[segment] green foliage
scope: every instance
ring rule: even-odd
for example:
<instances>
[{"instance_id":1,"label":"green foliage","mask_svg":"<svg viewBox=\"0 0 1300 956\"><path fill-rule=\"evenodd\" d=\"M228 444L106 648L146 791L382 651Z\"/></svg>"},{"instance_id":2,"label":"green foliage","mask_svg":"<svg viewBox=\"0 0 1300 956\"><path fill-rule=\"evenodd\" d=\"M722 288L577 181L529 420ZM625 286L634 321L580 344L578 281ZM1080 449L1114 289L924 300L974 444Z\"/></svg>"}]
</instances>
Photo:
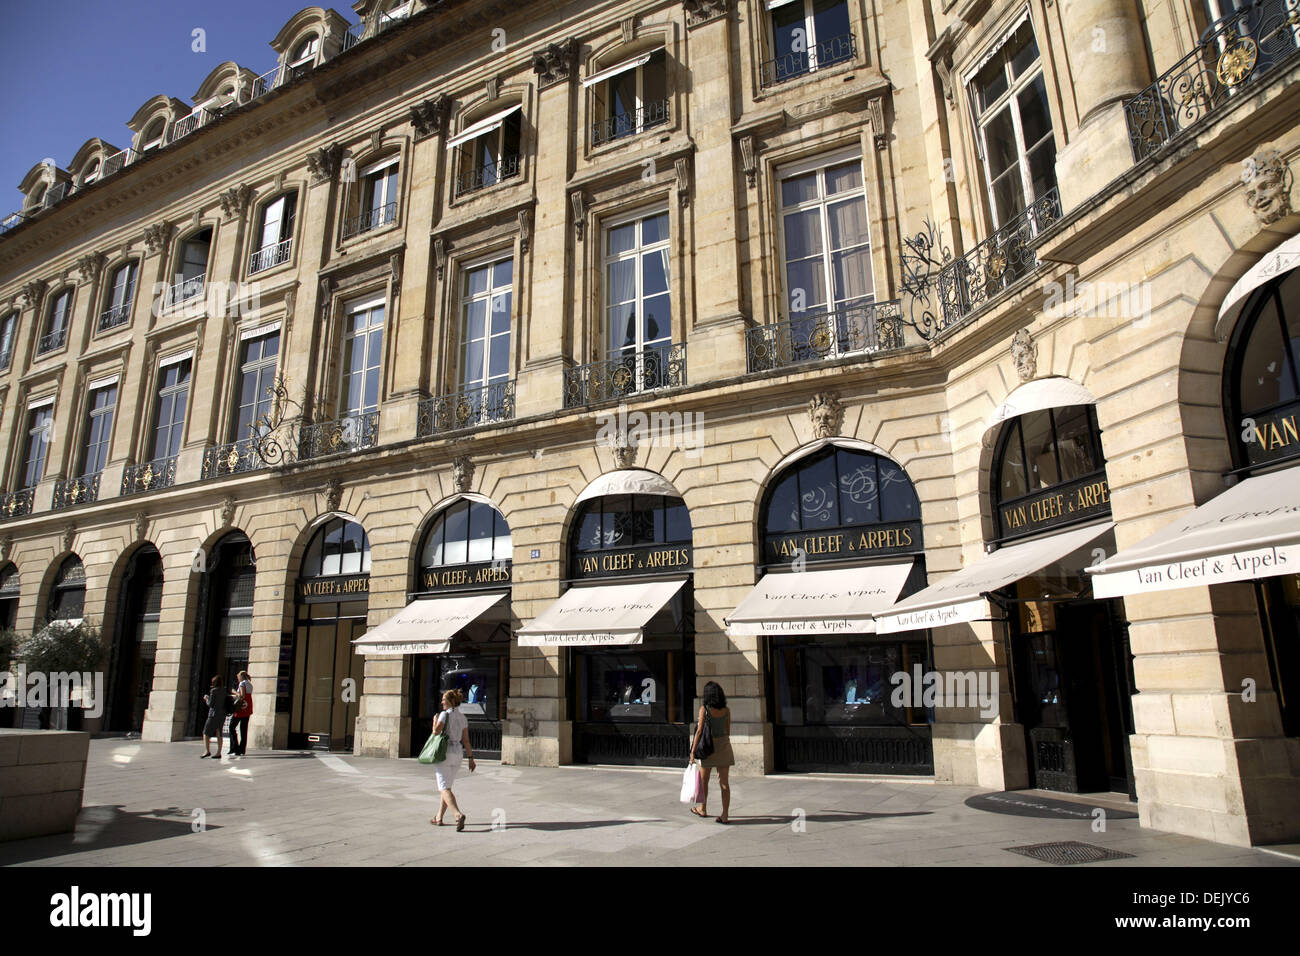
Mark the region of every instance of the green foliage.
<instances>
[{"instance_id":1,"label":"green foliage","mask_svg":"<svg viewBox=\"0 0 1300 956\"><path fill-rule=\"evenodd\" d=\"M93 671L104 656L98 628L84 622L69 626L66 622L57 621L39 628L20 642L17 655L25 665L29 673L40 672L48 673Z\"/></svg>"}]
</instances>

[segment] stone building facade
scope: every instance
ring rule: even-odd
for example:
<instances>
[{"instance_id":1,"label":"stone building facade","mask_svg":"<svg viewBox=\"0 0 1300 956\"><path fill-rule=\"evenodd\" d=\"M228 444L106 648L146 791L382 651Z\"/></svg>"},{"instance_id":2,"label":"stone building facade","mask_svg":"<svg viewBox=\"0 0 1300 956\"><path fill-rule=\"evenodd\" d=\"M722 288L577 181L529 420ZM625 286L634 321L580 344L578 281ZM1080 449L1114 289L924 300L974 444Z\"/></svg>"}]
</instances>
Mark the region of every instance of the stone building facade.
<instances>
[{"instance_id":1,"label":"stone building facade","mask_svg":"<svg viewBox=\"0 0 1300 956\"><path fill-rule=\"evenodd\" d=\"M35 166L0 241L1 610L19 631L78 616L101 625L110 685L104 728L167 741L193 735L209 676L246 666L257 689L252 747L322 747L406 758L422 744L436 687L452 682L471 689L477 747L518 765L680 761L703 682L717 680L730 700L737 773L843 770L917 774L976 787L1130 791L1146 825L1244 846L1297 836L1298 772L1295 573L1096 598L1086 572L1288 457L1284 414L1276 453L1243 462L1232 394L1263 296L1297 330L1300 295L1287 283L1300 66L1300 14L1291 0L608 0L359 2L356 25L334 10L305 8L271 41L279 62L268 74L222 63L188 104L160 94L135 113L126 150L93 138L66 169ZM964 597L979 613L887 622L889 607L981 567L994 576ZM993 700L888 701L892 675L917 667L992 688ZM411 607L465 625L359 653L355 641ZM552 625L553 609L596 615L603 595L636 617L586 628ZM1253 298L1224 320L1229 290L1244 277ZM1283 363L1298 335L1271 345Z\"/></svg>"}]
</instances>

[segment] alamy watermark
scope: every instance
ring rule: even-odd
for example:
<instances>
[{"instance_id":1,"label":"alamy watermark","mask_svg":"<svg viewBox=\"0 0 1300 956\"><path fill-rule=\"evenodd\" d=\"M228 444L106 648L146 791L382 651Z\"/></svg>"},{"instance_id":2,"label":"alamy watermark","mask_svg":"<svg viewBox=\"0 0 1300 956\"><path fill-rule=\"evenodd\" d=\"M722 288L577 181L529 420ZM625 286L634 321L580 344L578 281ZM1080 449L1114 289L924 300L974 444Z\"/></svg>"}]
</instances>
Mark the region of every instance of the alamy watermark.
<instances>
[{"instance_id":1,"label":"alamy watermark","mask_svg":"<svg viewBox=\"0 0 1300 956\"><path fill-rule=\"evenodd\" d=\"M981 717L987 720L997 716L999 712L999 674L995 671L925 671L918 662L910 671L899 671L891 674L889 680L893 688L889 702L896 708L909 707L917 708L921 707L972 708L978 709Z\"/></svg>"},{"instance_id":2,"label":"alamy watermark","mask_svg":"<svg viewBox=\"0 0 1300 956\"><path fill-rule=\"evenodd\" d=\"M35 708L63 708L74 707L82 710L87 717L94 719L102 716L104 704L104 672L28 672L25 666L20 664L15 670L0 671L0 707Z\"/></svg>"},{"instance_id":3,"label":"alamy watermark","mask_svg":"<svg viewBox=\"0 0 1300 956\"><path fill-rule=\"evenodd\" d=\"M1107 282L1077 281L1074 274L1066 275L1064 282L1051 281L1045 284L1046 299L1043 306L1044 312L1063 307L1064 316L1118 318L1130 320L1132 324L1143 328L1150 321L1153 310L1152 283L1148 280L1129 282Z\"/></svg>"},{"instance_id":4,"label":"alamy watermark","mask_svg":"<svg viewBox=\"0 0 1300 956\"><path fill-rule=\"evenodd\" d=\"M704 445L703 429L705 416L701 413L671 411L629 412L626 405L621 404L616 411L607 411L596 416L598 428L596 438L598 444L613 446L621 444L637 447L681 448L689 457L698 457Z\"/></svg>"}]
</instances>

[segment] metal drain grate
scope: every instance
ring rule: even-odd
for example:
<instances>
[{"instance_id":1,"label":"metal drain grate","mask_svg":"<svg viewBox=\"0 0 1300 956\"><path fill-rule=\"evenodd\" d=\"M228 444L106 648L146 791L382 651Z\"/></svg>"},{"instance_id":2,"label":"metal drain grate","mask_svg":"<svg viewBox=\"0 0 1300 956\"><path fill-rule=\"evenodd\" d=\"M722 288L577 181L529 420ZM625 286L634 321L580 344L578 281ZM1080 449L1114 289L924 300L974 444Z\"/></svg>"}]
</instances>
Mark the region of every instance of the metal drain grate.
<instances>
[{"instance_id":1,"label":"metal drain grate","mask_svg":"<svg viewBox=\"0 0 1300 956\"><path fill-rule=\"evenodd\" d=\"M1005 848L1008 851L1056 865L1066 865L1083 864L1117 859L1134 858L1134 855L1089 844L1073 841L1066 841Z\"/></svg>"}]
</instances>

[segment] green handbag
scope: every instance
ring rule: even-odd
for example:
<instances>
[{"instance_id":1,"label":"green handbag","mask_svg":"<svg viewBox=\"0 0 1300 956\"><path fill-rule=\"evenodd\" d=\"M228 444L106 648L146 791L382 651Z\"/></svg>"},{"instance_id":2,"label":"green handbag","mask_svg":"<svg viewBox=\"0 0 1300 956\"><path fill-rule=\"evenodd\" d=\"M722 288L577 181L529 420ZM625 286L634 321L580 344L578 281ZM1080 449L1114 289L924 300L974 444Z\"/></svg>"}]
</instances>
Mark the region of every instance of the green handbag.
<instances>
[{"instance_id":1,"label":"green handbag","mask_svg":"<svg viewBox=\"0 0 1300 956\"><path fill-rule=\"evenodd\" d=\"M426 742L418 758L418 762L422 764L435 764L445 761L449 740L447 733L448 719L444 717L443 729L440 733L431 735Z\"/></svg>"}]
</instances>

